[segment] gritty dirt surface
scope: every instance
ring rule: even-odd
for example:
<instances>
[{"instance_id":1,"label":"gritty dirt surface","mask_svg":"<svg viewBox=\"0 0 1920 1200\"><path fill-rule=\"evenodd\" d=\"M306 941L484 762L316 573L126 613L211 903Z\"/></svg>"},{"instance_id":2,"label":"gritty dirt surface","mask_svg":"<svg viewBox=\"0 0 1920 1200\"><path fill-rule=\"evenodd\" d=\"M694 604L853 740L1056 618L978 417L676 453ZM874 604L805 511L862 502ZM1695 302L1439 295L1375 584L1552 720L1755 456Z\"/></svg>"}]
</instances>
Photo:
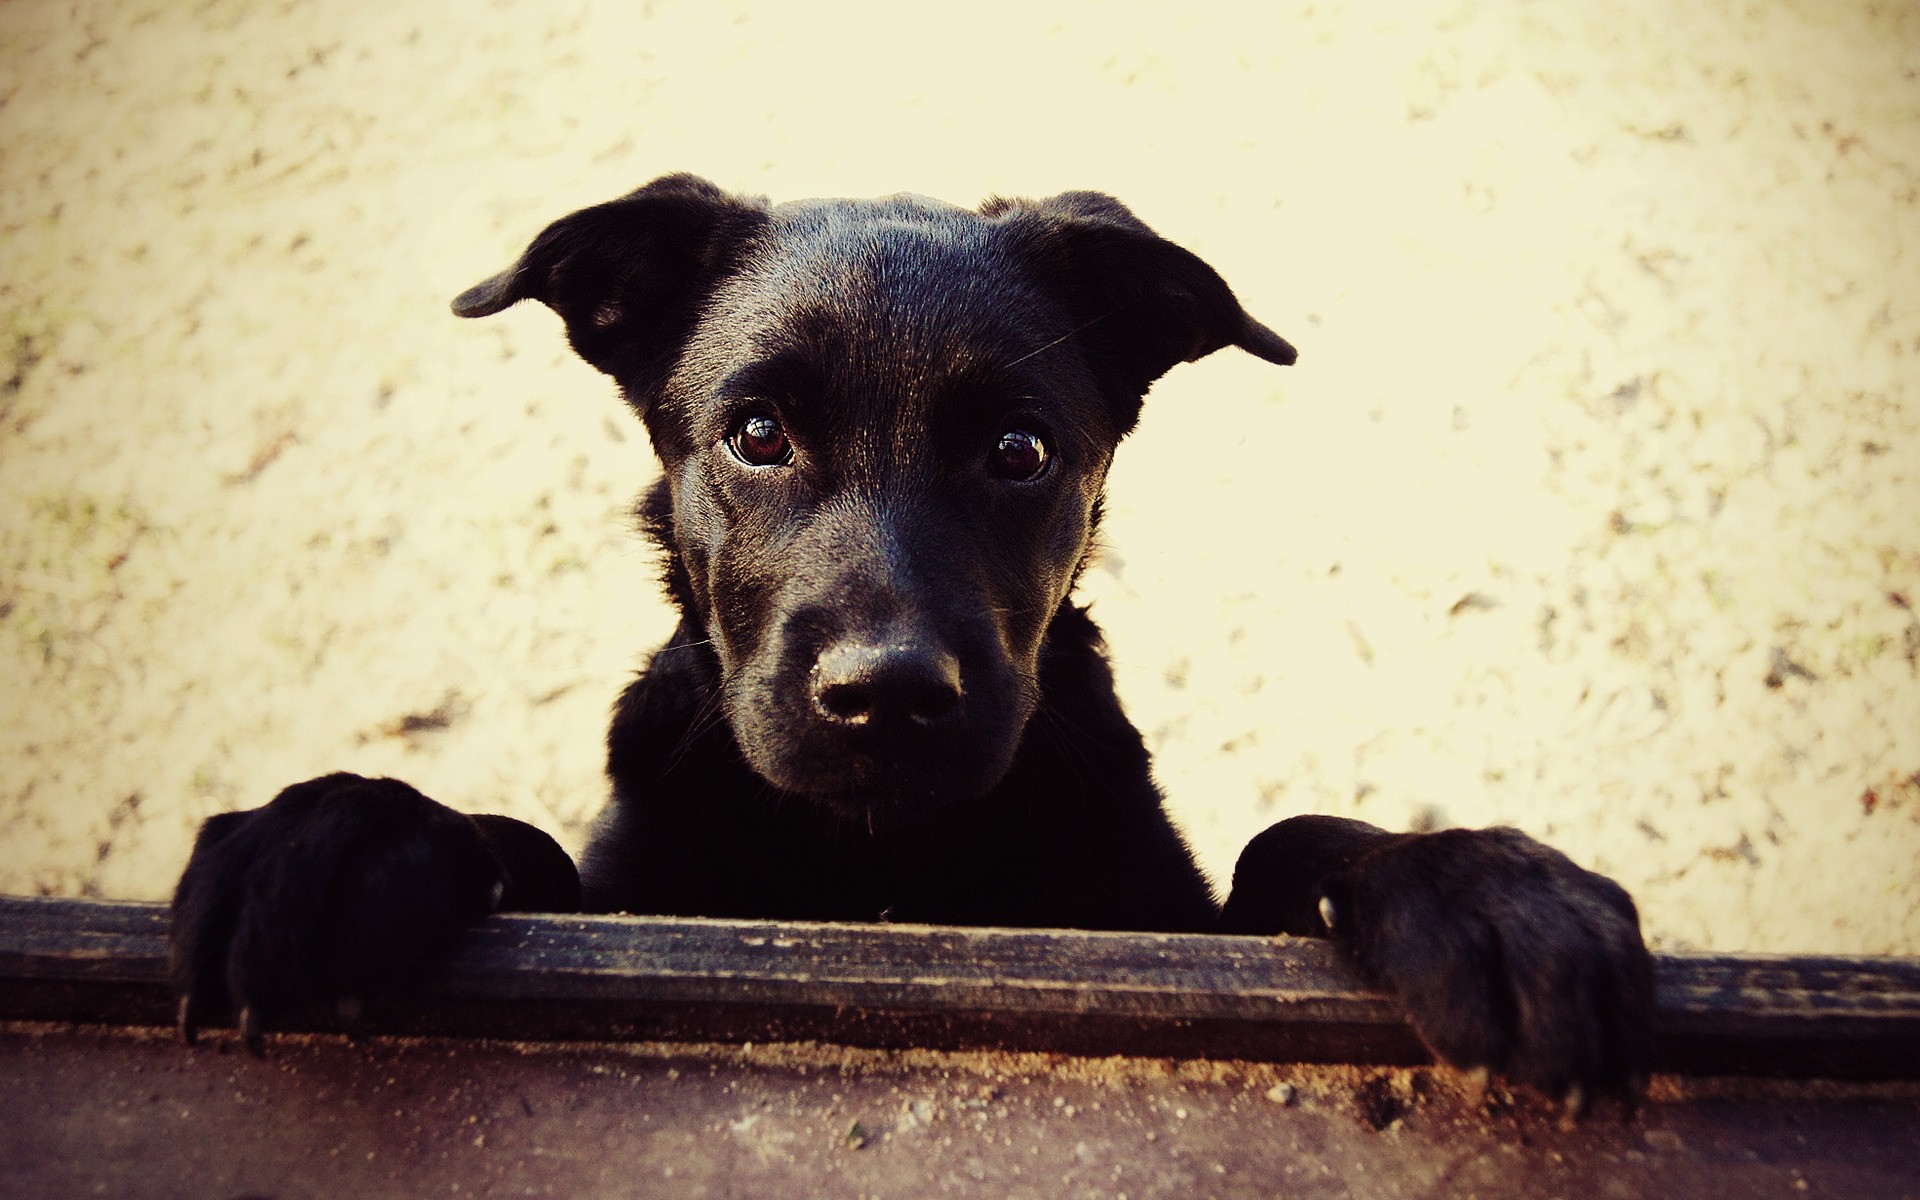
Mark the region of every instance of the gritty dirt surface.
<instances>
[{"instance_id":1,"label":"gritty dirt surface","mask_svg":"<svg viewBox=\"0 0 1920 1200\"><path fill-rule=\"evenodd\" d=\"M163 897L201 819L333 768L399 775L455 806L528 818L576 849L603 794L600 741L611 698L671 622L625 510L655 468L637 424L537 307L459 323L447 299L505 264L547 220L679 168L775 198L916 191L954 200L1099 187L1220 268L1252 311L1303 349L1288 372L1225 353L1163 380L1113 475L1105 554L1083 583L1174 808L1217 880L1251 833L1293 812L1335 812L1394 827L1512 822L1632 888L1660 947L1920 953L1920 8L1904 3L1567 2L1166 6L990 2L922 15L884 5L334 3L9 2L0 6L0 882L10 892Z\"/></svg>"},{"instance_id":2,"label":"gritty dirt surface","mask_svg":"<svg viewBox=\"0 0 1920 1200\"><path fill-rule=\"evenodd\" d=\"M1739 1085L1732 1089L1657 1079L1653 1100L1631 1124L1608 1112L1569 1128L1537 1101L1473 1097L1452 1073L992 1055L876 1054L795 1045L729 1049L563 1046L277 1038L267 1060L251 1059L222 1042L189 1052L159 1034L0 1027L0 1194L45 1200L98 1195L133 1198L515 1196L972 1196L1069 1198L1392 1197L1738 1198L1807 1196L1870 1200L1920 1195L1920 1109L1911 1086Z\"/></svg>"}]
</instances>

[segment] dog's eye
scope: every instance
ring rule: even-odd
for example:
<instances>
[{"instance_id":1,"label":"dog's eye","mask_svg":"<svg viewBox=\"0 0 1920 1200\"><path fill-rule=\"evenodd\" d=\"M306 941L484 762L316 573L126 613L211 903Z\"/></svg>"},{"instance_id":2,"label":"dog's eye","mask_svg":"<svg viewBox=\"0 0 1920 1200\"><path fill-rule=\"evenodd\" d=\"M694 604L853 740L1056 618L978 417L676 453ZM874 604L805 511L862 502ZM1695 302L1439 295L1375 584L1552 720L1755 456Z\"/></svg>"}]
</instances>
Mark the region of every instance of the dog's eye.
<instances>
[{"instance_id":1,"label":"dog's eye","mask_svg":"<svg viewBox=\"0 0 1920 1200\"><path fill-rule=\"evenodd\" d=\"M1027 430L1013 429L1001 434L989 458L989 467L993 474L1010 481L1025 482L1040 478L1051 460L1044 442L1039 436Z\"/></svg>"},{"instance_id":2,"label":"dog's eye","mask_svg":"<svg viewBox=\"0 0 1920 1200\"><path fill-rule=\"evenodd\" d=\"M731 453L743 464L754 467L785 465L793 460L793 446L778 421L766 415L754 415L744 419L728 437L726 443Z\"/></svg>"}]
</instances>

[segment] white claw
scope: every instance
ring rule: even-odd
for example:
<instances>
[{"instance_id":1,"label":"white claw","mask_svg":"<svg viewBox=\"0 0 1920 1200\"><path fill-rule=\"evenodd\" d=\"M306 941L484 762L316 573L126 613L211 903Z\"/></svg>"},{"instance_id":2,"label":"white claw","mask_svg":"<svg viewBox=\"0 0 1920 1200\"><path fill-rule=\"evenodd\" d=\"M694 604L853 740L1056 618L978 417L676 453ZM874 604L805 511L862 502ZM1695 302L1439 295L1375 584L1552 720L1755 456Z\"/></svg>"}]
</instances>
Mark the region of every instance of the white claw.
<instances>
[{"instance_id":1,"label":"white claw","mask_svg":"<svg viewBox=\"0 0 1920 1200\"><path fill-rule=\"evenodd\" d=\"M1465 1081L1470 1103L1476 1106L1483 1105L1489 1096L1492 1081L1490 1069L1484 1065L1471 1069L1466 1075Z\"/></svg>"},{"instance_id":2,"label":"white claw","mask_svg":"<svg viewBox=\"0 0 1920 1200\"><path fill-rule=\"evenodd\" d=\"M1583 1087L1579 1084L1573 1084L1565 1095L1563 1112L1559 1127L1564 1131L1570 1131L1578 1126L1580 1119L1587 1113L1588 1099Z\"/></svg>"},{"instance_id":3,"label":"white claw","mask_svg":"<svg viewBox=\"0 0 1920 1200\"><path fill-rule=\"evenodd\" d=\"M1318 910L1324 925L1328 931L1334 930L1336 925L1336 910L1331 898L1323 895L1319 901Z\"/></svg>"}]
</instances>

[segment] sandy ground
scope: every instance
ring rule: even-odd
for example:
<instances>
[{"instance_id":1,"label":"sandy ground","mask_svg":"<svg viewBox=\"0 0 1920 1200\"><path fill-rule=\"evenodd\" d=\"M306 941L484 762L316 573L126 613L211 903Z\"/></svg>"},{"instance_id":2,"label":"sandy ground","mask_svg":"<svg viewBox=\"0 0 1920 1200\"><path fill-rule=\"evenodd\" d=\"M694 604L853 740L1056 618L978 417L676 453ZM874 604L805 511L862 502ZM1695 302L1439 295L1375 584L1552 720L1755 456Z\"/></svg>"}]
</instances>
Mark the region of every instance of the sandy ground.
<instances>
[{"instance_id":1,"label":"sandy ground","mask_svg":"<svg viewBox=\"0 0 1920 1200\"><path fill-rule=\"evenodd\" d=\"M1250 833L1296 811L1345 813L1386 825L1517 823L1630 886L1662 947L1920 953L1920 9L1911 4L1600 3L1198 6L980 3L910 17L897 5L488 3L456 10L415 0L290 5L11 1L0 8L0 889L153 898L167 893L199 820L330 768L397 774L456 806L529 818L575 847L604 795L599 748L609 701L670 620L624 512L654 467L637 424L537 307L468 325L447 314L450 296L505 264L547 220L677 168L777 198L916 191L954 200L1099 187L1217 266L1255 313L1303 349L1291 372L1224 354L1163 380L1113 477L1107 554L1085 583L1174 808L1218 876Z\"/></svg>"}]
</instances>

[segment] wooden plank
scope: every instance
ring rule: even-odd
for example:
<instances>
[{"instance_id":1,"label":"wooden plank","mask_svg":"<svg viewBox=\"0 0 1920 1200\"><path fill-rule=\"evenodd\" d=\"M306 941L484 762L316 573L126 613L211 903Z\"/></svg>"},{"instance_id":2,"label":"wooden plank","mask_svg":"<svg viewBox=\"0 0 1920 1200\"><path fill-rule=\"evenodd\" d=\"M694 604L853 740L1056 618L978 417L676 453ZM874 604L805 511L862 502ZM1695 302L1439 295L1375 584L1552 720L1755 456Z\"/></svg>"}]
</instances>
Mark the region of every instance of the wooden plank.
<instances>
[{"instance_id":1,"label":"wooden plank","mask_svg":"<svg viewBox=\"0 0 1920 1200\"><path fill-rule=\"evenodd\" d=\"M983 1048L1271 1061L1395 1064L1424 1061L1425 1053L1388 998L1360 989L1327 944L1312 940L869 925L794 924L593 916L499 916L473 930L423 992L370 1009L367 1028L380 1032L502 1037L520 1040L823 1041L864 1047ZM1846 1078L1920 1078L1920 959L1667 955L1658 959L1657 1066L1668 1071ZM166 1025L174 1005L166 979L166 909L161 905L0 896L0 1018Z\"/></svg>"}]
</instances>

